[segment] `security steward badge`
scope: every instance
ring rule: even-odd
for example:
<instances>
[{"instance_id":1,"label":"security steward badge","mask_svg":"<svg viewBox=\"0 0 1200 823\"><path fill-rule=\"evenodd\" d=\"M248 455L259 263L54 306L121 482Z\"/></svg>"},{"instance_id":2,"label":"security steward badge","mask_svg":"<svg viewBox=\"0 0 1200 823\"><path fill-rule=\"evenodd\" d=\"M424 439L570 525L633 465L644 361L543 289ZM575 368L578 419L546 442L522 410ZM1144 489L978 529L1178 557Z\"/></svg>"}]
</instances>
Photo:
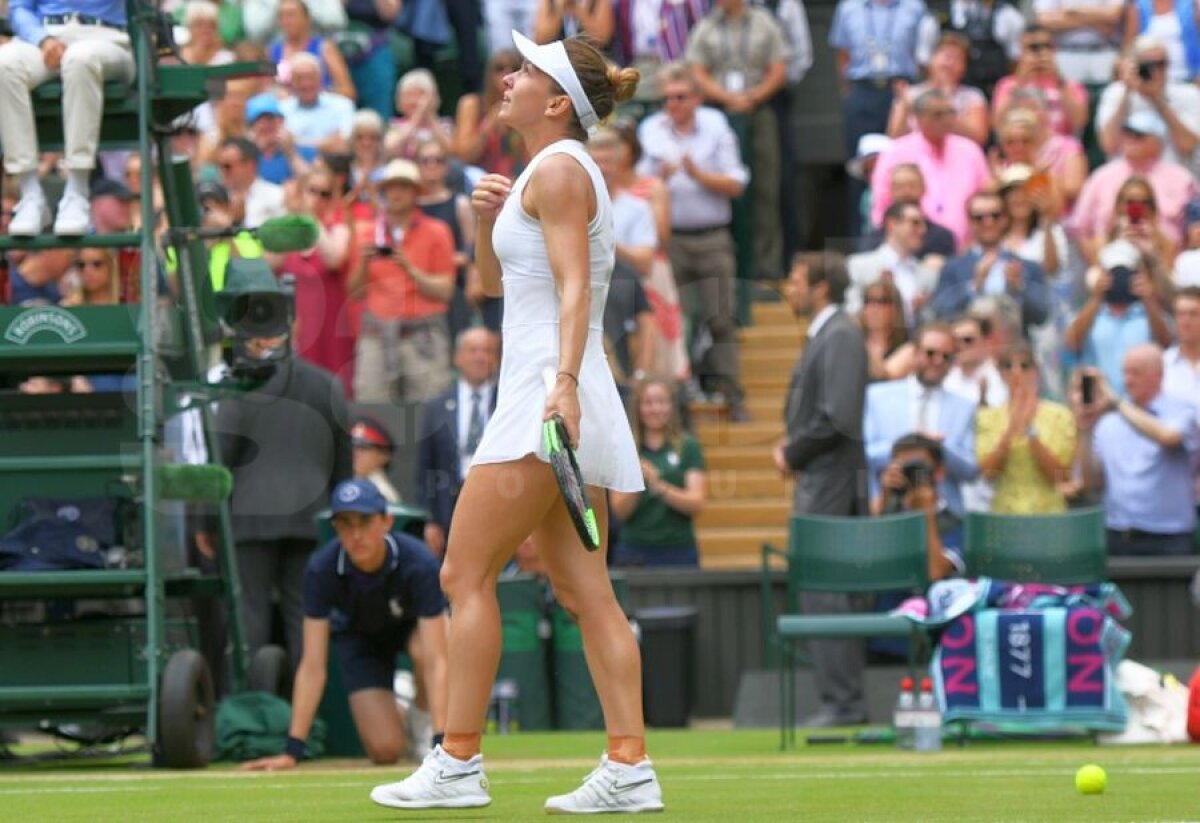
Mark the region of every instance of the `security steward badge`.
<instances>
[{"instance_id":1,"label":"security steward badge","mask_svg":"<svg viewBox=\"0 0 1200 823\"><path fill-rule=\"evenodd\" d=\"M392 597L388 602L389 612L394 619L399 620L403 618L405 611L399 598Z\"/></svg>"},{"instance_id":2,"label":"security steward badge","mask_svg":"<svg viewBox=\"0 0 1200 823\"><path fill-rule=\"evenodd\" d=\"M677 467L680 462L680 457L678 453L673 450L667 453L666 457L667 463L673 467Z\"/></svg>"}]
</instances>

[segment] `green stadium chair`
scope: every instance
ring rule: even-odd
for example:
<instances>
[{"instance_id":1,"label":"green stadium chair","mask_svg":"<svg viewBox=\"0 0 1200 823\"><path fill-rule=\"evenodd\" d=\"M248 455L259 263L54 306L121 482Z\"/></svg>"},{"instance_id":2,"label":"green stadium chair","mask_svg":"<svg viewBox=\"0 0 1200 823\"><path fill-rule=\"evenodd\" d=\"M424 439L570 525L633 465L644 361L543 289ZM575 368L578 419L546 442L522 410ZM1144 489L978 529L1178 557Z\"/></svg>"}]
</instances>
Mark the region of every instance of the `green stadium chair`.
<instances>
[{"instance_id":1,"label":"green stadium chair","mask_svg":"<svg viewBox=\"0 0 1200 823\"><path fill-rule=\"evenodd\" d=\"M965 526L965 560L968 577L986 576L998 579L1029 583L1082 584L1104 581L1108 572L1103 508L1096 507L1050 515L1001 515L981 513L968 513Z\"/></svg>"},{"instance_id":2,"label":"green stadium chair","mask_svg":"<svg viewBox=\"0 0 1200 823\"><path fill-rule=\"evenodd\" d=\"M781 749L795 743L795 666L802 658L793 650L796 640L818 637L911 637L909 667L915 670L916 648L925 633L906 618L875 613L827 615L799 614L798 596L801 591L848 593L868 593L901 590L924 591L928 581L925 515L917 512L872 518L816 516L792 516L786 553L766 543L762 548L762 591L763 629L768 646L767 659L782 666L780 681L780 717ZM769 566L772 557L782 558L787 562L785 613L775 616Z\"/></svg>"}]
</instances>

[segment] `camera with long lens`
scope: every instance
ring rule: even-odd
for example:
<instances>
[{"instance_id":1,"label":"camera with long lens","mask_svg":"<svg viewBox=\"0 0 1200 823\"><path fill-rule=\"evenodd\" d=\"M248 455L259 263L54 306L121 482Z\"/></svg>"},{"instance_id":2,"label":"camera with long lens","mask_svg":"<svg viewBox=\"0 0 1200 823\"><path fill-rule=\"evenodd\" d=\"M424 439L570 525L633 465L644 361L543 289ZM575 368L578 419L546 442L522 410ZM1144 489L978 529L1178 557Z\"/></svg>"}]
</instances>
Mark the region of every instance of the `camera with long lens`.
<instances>
[{"instance_id":1,"label":"camera with long lens","mask_svg":"<svg viewBox=\"0 0 1200 823\"><path fill-rule=\"evenodd\" d=\"M229 339L228 360L233 376L243 380L261 381L271 377L278 364L291 357L290 329L294 318L294 294L290 277L279 281L263 259L235 258L228 265L225 287L216 294L218 308Z\"/></svg>"}]
</instances>

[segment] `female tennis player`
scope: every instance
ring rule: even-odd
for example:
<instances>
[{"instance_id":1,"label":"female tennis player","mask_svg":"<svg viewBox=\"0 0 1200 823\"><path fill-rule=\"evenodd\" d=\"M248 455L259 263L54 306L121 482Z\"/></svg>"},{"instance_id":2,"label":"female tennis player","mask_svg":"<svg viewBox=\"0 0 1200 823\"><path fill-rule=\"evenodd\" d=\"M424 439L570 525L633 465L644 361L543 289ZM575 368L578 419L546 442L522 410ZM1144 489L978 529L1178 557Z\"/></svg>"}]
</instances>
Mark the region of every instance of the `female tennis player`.
<instances>
[{"instance_id":1,"label":"female tennis player","mask_svg":"<svg viewBox=\"0 0 1200 823\"><path fill-rule=\"evenodd\" d=\"M471 196L478 221L476 263L487 294L504 297L503 356L496 408L476 451L452 521L441 585L451 601L447 718L444 741L407 780L375 788L370 797L382 805L410 809L475 807L490 804L480 750L481 734L501 651L501 622L495 590L497 576L518 545L531 534L543 558L558 600L579 621L589 666L604 713L609 743L599 765L573 793L549 798L544 807L551 813L641 812L662 810L661 788L645 751L639 649L612 592L603 552L585 551L559 492L542 443L542 422L557 414L563 417L602 529L607 520L604 487L629 492L643 489L643 478L633 438L602 348L602 317L614 260L613 214L603 177L585 149L586 134L635 90L639 73L610 65L592 45L578 37L539 46L514 31L513 38L525 63L506 78L499 119L521 135L532 158L516 182L492 173L482 178ZM549 391L541 375L547 366L557 374Z\"/></svg>"}]
</instances>

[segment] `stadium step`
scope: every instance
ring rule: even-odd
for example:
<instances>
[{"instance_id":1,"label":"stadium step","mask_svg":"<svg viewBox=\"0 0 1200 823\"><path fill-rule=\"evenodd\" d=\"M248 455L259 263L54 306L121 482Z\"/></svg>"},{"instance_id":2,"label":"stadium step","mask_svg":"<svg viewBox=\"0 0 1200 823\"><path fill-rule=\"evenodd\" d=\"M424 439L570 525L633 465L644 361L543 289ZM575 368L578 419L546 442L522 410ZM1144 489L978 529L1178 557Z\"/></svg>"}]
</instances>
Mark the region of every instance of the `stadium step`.
<instances>
[{"instance_id":1,"label":"stadium step","mask_svg":"<svg viewBox=\"0 0 1200 823\"><path fill-rule=\"evenodd\" d=\"M700 423L695 428L698 439L705 448L723 445L738 446L760 445L771 449L783 433L783 422L777 417L761 421L755 420L748 422L737 423L722 421L718 422Z\"/></svg>"},{"instance_id":2,"label":"stadium step","mask_svg":"<svg viewBox=\"0 0 1200 823\"><path fill-rule=\"evenodd\" d=\"M776 470L734 469L719 469L707 471L707 489L709 501L767 498L772 500L791 499L791 482L780 476Z\"/></svg>"},{"instance_id":3,"label":"stadium step","mask_svg":"<svg viewBox=\"0 0 1200 823\"><path fill-rule=\"evenodd\" d=\"M703 568L749 568L760 564L761 544L768 542L780 547L787 546L787 525L775 526L763 526L710 527L697 530L697 536Z\"/></svg>"},{"instance_id":4,"label":"stadium step","mask_svg":"<svg viewBox=\"0 0 1200 823\"><path fill-rule=\"evenodd\" d=\"M791 507L791 501L781 497L776 499L740 499L709 501L704 510L695 522L699 529L734 527L755 527L775 525L786 526Z\"/></svg>"},{"instance_id":5,"label":"stadium step","mask_svg":"<svg viewBox=\"0 0 1200 823\"><path fill-rule=\"evenodd\" d=\"M754 327L777 325L782 326L786 324L794 327L799 323L803 325L795 316L793 311L787 303L780 301L758 301L753 304L751 314Z\"/></svg>"},{"instance_id":6,"label":"stadium step","mask_svg":"<svg viewBox=\"0 0 1200 823\"><path fill-rule=\"evenodd\" d=\"M771 449L764 446L716 446L705 450L706 463L709 470L741 470L745 469L764 470L769 470L773 467Z\"/></svg>"}]
</instances>

